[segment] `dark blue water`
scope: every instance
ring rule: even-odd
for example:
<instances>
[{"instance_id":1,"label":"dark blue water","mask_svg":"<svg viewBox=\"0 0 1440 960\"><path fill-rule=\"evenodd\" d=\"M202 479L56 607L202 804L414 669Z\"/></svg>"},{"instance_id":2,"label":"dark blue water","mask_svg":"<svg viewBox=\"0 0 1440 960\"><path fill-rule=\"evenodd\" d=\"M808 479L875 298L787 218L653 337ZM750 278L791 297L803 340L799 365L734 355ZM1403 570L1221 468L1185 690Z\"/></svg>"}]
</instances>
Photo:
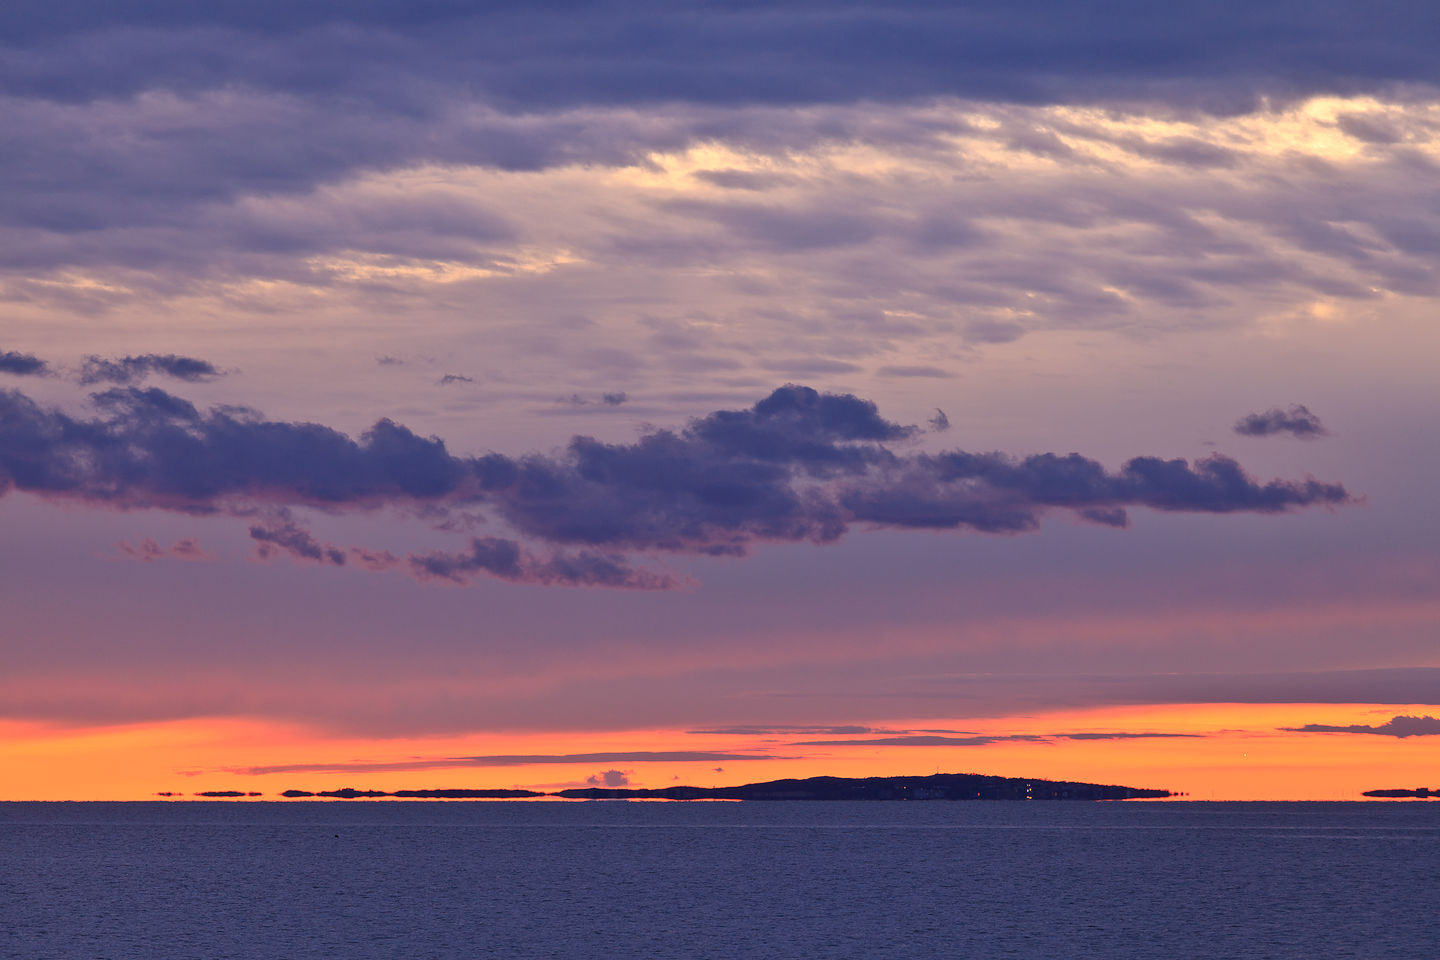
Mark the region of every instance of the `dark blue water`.
<instances>
[{"instance_id":1,"label":"dark blue water","mask_svg":"<svg viewBox=\"0 0 1440 960\"><path fill-rule=\"evenodd\" d=\"M930 803L339 803L0 804L0 957L28 960L159 958L826 958L952 957L1145 958L1391 958L1411 960L1440 957L1440 803L1275 804L934 802Z\"/></svg>"}]
</instances>

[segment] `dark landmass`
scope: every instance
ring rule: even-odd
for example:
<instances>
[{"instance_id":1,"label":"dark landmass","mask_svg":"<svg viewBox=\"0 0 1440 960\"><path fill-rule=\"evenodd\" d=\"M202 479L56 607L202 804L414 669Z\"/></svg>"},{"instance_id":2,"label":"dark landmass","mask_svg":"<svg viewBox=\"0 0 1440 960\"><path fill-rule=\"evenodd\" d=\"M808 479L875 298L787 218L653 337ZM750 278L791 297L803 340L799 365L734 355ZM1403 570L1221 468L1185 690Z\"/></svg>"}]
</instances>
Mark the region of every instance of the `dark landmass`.
<instances>
[{"instance_id":1,"label":"dark landmass","mask_svg":"<svg viewBox=\"0 0 1440 960\"><path fill-rule=\"evenodd\" d=\"M1365 791L1362 796L1373 797L1396 798L1408 797L1421 798L1432 798L1440 799L1440 791L1422 787L1413 789L1381 789Z\"/></svg>"},{"instance_id":2,"label":"dark landmass","mask_svg":"<svg viewBox=\"0 0 1440 960\"><path fill-rule=\"evenodd\" d=\"M386 797L420 799L507 799L546 796L540 792L526 790L449 788L404 790L389 792L374 790L359 790L347 787L336 790L315 792L299 790L285 790L279 795L289 798L301 798L314 797L348 799Z\"/></svg>"},{"instance_id":3,"label":"dark landmass","mask_svg":"<svg viewBox=\"0 0 1440 960\"><path fill-rule=\"evenodd\" d=\"M657 789L625 788L579 788L560 791L551 795L575 799L768 800L1112 800L1139 798L1162 798L1172 796L1171 791L1111 785L988 776L972 774L936 774L932 776L855 778L822 777L780 780L732 787L710 788L679 786Z\"/></svg>"},{"instance_id":4,"label":"dark landmass","mask_svg":"<svg viewBox=\"0 0 1440 960\"><path fill-rule=\"evenodd\" d=\"M571 799L601 800L612 799L716 800L762 801L785 800L884 800L1117 800L1179 796L1167 790L1087 783L965 774L936 774L931 776L852 778L826 777L780 780L726 787L675 786L663 788L577 788L548 793L528 790L444 788L387 791L344 788L323 791L285 790L279 796L290 798L362 799L385 798L418 799L518 799L550 796ZM1431 794L1423 788L1419 791L1370 791L1367 796L1426 796ZM261 796L239 791L209 791L196 796L215 797Z\"/></svg>"}]
</instances>

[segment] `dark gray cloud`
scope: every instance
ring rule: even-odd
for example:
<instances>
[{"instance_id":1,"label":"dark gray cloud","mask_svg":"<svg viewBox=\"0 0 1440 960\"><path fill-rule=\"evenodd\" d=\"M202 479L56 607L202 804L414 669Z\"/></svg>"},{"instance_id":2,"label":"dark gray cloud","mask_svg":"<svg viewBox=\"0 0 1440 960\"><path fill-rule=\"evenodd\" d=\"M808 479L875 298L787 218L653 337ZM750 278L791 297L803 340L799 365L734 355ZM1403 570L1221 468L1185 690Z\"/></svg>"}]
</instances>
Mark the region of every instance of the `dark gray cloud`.
<instances>
[{"instance_id":1,"label":"dark gray cloud","mask_svg":"<svg viewBox=\"0 0 1440 960\"><path fill-rule=\"evenodd\" d=\"M610 769L603 772L586 778L586 785L611 788L631 785L627 772L616 769Z\"/></svg>"},{"instance_id":2,"label":"dark gray cloud","mask_svg":"<svg viewBox=\"0 0 1440 960\"><path fill-rule=\"evenodd\" d=\"M1271 512L1351 501L1343 485L1312 480L1258 482L1235 461L1217 454L1195 462L1136 456L1115 472L1079 454L907 453L902 448L918 429L886 420L869 400L788 384L747 409L715 411L676 430L652 429L632 443L609 443L578 435L561 454L456 456L436 437L424 438L389 420L380 420L357 440L323 425L272 421L223 407L202 413L189 402L154 388L118 387L92 396L103 416L88 420L43 407L18 392L0 392L0 487L101 505L243 515L304 505L332 511L400 506L434 513L466 507L489 514L526 539L580 547L579 552L536 556L516 540L499 537L474 538L464 553L437 552L409 558L416 575L463 582L477 573L520 582L659 588L678 585L674 578L630 567L625 551L740 555L764 541L833 542L856 524L895 528L956 529L1012 534L1034 529L1047 510L1067 509L1092 522L1125 527L1128 507L1206 513ZM317 543L284 511L252 524L251 538L298 557L343 565L346 551Z\"/></svg>"},{"instance_id":3,"label":"dark gray cloud","mask_svg":"<svg viewBox=\"0 0 1440 960\"><path fill-rule=\"evenodd\" d=\"M1285 410L1274 408L1262 413L1252 413L1243 417L1235 423L1234 430L1237 434L1256 437L1286 434L1304 439L1312 439L1328 434L1319 418L1304 406L1296 404Z\"/></svg>"},{"instance_id":4,"label":"dark gray cloud","mask_svg":"<svg viewBox=\"0 0 1440 960\"><path fill-rule=\"evenodd\" d=\"M446 373L437 380L437 385L445 386L460 383L475 383L474 379L468 376L455 374L450 374Z\"/></svg>"},{"instance_id":5,"label":"dark gray cloud","mask_svg":"<svg viewBox=\"0 0 1440 960\"><path fill-rule=\"evenodd\" d=\"M1428 716L1396 716L1380 725L1353 725L1343 726L1320 724L1308 724L1298 727L1279 728L1290 732L1366 734L1404 738L1414 736L1440 736L1440 718Z\"/></svg>"},{"instance_id":6,"label":"dark gray cloud","mask_svg":"<svg viewBox=\"0 0 1440 960\"><path fill-rule=\"evenodd\" d=\"M157 374L188 382L206 382L224 375L209 361L171 354L147 354L113 359L107 359L92 355L84 361L80 376L80 384L85 385L104 383L127 385L140 383L148 377Z\"/></svg>"},{"instance_id":7,"label":"dark gray cloud","mask_svg":"<svg viewBox=\"0 0 1440 960\"><path fill-rule=\"evenodd\" d=\"M1426 42L1440 27L1432 5L1401 0L1337 0L1320 11L1300 0L1257 5L1189 0L1158 7L1139 0L1110 0L1100 8L1049 0L1021 0L1001 6L905 2L788 0L777 4L652 3L570 0L525 4L433 2L195 4L152 2L118 6L83 0L56 3L22 0L10 8L0 83L10 89L57 99L85 99L161 87L256 87L417 110L438 90L464 89L522 111L583 104L628 104L683 100L706 103L811 103L961 94L1027 102L1072 102L1119 94L1170 98L1230 110L1251 106L1257 96L1370 90L1403 81L1434 82L1440 74Z\"/></svg>"},{"instance_id":8,"label":"dark gray cloud","mask_svg":"<svg viewBox=\"0 0 1440 960\"><path fill-rule=\"evenodd\" d=\"M13 351L0 351L0 372L20 376L43 376L49 373L48 363L32 355Z\"/></svg>"}]
</instances>

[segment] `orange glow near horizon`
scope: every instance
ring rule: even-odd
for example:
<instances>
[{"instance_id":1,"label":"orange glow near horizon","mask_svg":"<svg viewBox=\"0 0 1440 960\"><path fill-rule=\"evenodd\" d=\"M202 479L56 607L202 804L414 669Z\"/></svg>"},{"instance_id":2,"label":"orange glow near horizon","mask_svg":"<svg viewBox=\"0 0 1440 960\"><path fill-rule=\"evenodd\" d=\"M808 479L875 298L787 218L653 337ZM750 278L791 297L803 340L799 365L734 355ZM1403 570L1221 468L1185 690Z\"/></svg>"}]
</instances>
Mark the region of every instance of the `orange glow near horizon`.
<instances>
[{"instance_id":1,"label":"orange glow near horizon","mask_svg":"<svg viewBox=\"0 0 1440 960\"><path fill-rule=\"evenodd\" d=\"M1440 785L1434 782L1435 750L1425 737L1398 738L1365 734L1293 733L1278 728L1309 723L1378 725L1395 715L1436 713L1435 705L1206 704L1128 707L980 720L885 722L885 728L954 729L995 736L1129 731L1197 735L1192 737L1109 740L1004 741L983 746L798 745L798 741L843 739L816 735L704 735L672 730L506 733L386 740L327 737L301 728L245 719L202 719L106 728L61 728L14 722L0 723L0 800L143 800L165 792L189 798L202 791L238 790L275 800L282 790L461 788L562 790L611 769L624 771L631 786L658 788L682 783L708 787L816 775L859 777L961 772L1121 784L1182 792L1196 800L1357 800L1366 789ZM754 752L758 758L686 761L632 758L485 766L454 759L467 757L632 753L642 751ZM248 768L293 766L301 768L255 773Z\"/></svg>"}]
</instances>

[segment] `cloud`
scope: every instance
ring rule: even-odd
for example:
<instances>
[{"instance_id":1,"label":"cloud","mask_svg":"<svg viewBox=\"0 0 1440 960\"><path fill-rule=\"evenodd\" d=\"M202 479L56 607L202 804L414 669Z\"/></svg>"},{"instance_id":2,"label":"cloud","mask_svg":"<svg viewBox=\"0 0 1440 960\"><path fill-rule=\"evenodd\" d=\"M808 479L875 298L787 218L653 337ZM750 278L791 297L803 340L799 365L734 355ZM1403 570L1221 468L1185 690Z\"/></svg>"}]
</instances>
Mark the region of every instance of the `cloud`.
<instances>
[{"instance_id":1,"label":"cloud","mask_svg":"<svg viewBox=\"0 0 1440 960\"><path fill-rule=\"evenodd\" d=\"M1164 738L1193 738L1201 735L1192 734L1139 732L1103 732L1095 733L980 735L956 737L925 735L907 735L868 739L799 741L790 745L795 746L871 746L970 747L985 746L1002 742L1022 742L1047 743L1059 740L1118 740Z\"/></svg>"},{"instance_id":2,"label":"cloud","mask_svg":"<svg viewBox=\"0 0 1440 960\"><path fill-rule=\"evenodd\" d=\"M1433 717L1428 716L1396 716L1382 724L1377 726L1365 725L1354 725L1342 726L1319 724L1309 724L1299 727L1285 727L1280 729L1291 732L1368 734L1404 738L1415 736L1433 736L1440 735L1440 718Z\"/></svg>"},{"instance_id":3,"label":"cloud","mask_svg":"<svg viewBox=\"0 0 1440 960\"><path fill-rule=\"evenodd\" d=\"M934 432L944 432L950 429L951 424L949 418L942 409L936 408L936 413L934 417L930 418L927 422Z\"/></svg>"},{"instance_id":4,"label":"cloud","mask_svg":"<svg viewBox=\"0 0 1440 960\"><path fill-rule=\"evenodd\" d=\"M391 762L304 763L246 767L231 769L226 772L250 775L301 772L380 772L463 767L505 767L544 764L631 763L651 762L703 763L797 759L772 755L706 751L618 751L569 754L503 755L422 759Z\"/></svg>"},{"instance_id":5,"label":"cloud","mask_svg":"<svg viewBox=\"0 0 1440 960\"><path fill-rule=\"evenodd\" d=\"M102 417L85 421L39 405L16 391L0 391L0 494L11 489L102 507L167 509L192 513L268 514L249 527L264 556L278 549L299 558L343 566L347 551L315 541L287 511L296 506L367 512L388 506L442 515L451 508L475 509L504 522L521 538L581 549L538 555L514 538L476 537L465 551L415 554L408 559L415 575L463 583L478 573L516 582L664 589L682 581L631 566L628 551L742 556L760 542L834 542L854 526L1017 533L1034 530L1047 510L1069 510L1089 521L1118 527L1128 524L1127 507L1206 513L1268 513L1351 502L1343 485L1312 480L1258 482L1234 460L1216 454L1197 461L1136 456L1115 472L1079 454L909 453L903 449L918 429L889 421L866 399L787 384L747 409L715 411L676 430L652 428L632 443L608 443L577 435L560 454L456 456L436 437L423 438L391 420L379 420L358 441L322 424L267 421L248 411L217 407L204 414L188 402L156 388L117 387L91 397Z\"/></svg>"},{"instance_id":6,"label":"cloud","mask_svg":"<svg viewBox=\"0 0 1440 960\"><path fill-rule=\"evenodd\" d=\"M148 90L129 99L25 103L10 135L24 140L0 157L22 168L6 178L44 186L9 202L14 240L0 246L0 284L17 295L66 306L201 298L226 301L232 283L267 281L261 300L288 300L298 292L373 310L377 288L442 313L490 305L509 279L584 300L596 326L573 337L573 347L602 346L625 310L604 292L609 284L644 286L668 309L703 302L733 328L732 351L679 353L665 361L760 368L767 358L790 358L776 373L801 379L864 368L869 362L945 356L956 346L1004 342L1036 329L1192 328L1203 306L1207 325L1250 325L1282 303L1300 306L1320 298L1371 299L1393 289L1435 290L1438 277L1404 185L1431 175L1404 167L1397 145L1382 158L1337 157L1323 145L1344 137L1323 107L1245 117L1168 111L1154 102L1108 102L1106 112L969 100L845 103L822 107L668 102L640 113L618 106L589 106L517 115L474 101L475 91L412 90L431 110L387 109L357 120L317 99L234 86L215 91ZM703 216L660 202L706 184L696 167L714 149L759 168L784 170L793 184L766 197L768 213L804 241L782 257L761 257L750 208L719 216L735 196L704 187ZM1243 145L1242 177L1183 163L1156 147L1175 140ZM1351 108L1391 115L1417 156L1434 152L1434 132L1414 99ZM1072 157L1034 165L1006 148L1013 126L1043 128L1070 144ZM514 353L534 354L536 340L502 336L494 340L493 372L514 369ZM832 332L840 325L866 328L907 349L894 354L876 339L838 349ZM852 244L827 244L822 214L839 209L854 227ZM553 338L562 320L541 308L528 324ZM653 288L656 272L684 263L704 266ZM779 304L812 322L798 326L765 319ZM950 177L956 163L981 165L983 177ZM106 177L76 178L71 164L108 172ZM1137 135L1157 123L1185 136ZM1278 137L1308 161L1270 150ZM645 179L616 183L617 164ZM552 171L518 179L507 172L521 167ZM858 150L881 159L857 170Z\"/></svg>"},{"instance_id":7,"label":"cloud","mask_svg":"<svg viewBox=\"0 0 1440 960\"><path fill-rule=\"evenodd\" d=\"M453 374L445 374L437 380L437 384L443 386L459 383L475 383L474 379L468 376Z\"/></svg>"},{"instance_id":8,"label":"cloud","mask_svg":"<svg viewBox=\"0 0 1440 960\"><path fill-rule=\"evenodd\" d=\"M686 734L703 735L731 735L748 736L771 735L839 735L896 732L865 726L855 725L752 725L747 724L687 730Z\"/></svg>"},{"instance_id":9,"label":"cloud","mask_svg":"<svg viewBox=\"0 0 1440 960\"><path fill-rule=\"evenodd\" d=\"M85 386L103 382L124 385L140 383L150 375L159 374L188 382L205 382L224 375L208 361L171 354L147 354L136 356L128 356L112 360L92 355L85 359L78 382Z\"/></svg>"},{"instance_id":10,"label":"cloud","mask_svg":"<svg viewBox=\"0 0 1440 960\"><path fill-rule=\"evenodd\" d=\"M878 368L876 372L880 377L895 378L950 378L954 376L953 372L935 366L925 365L886 365Z\"/></svg>"},{"instance_id":11,"label":"cloud","mask_svg":"<svg viewBox=\"0 0 1440 960\"><path fill-rule=\"evenodd\" d=\"M682 582L668 575L632 567L625 556L584 550L571 554L557 552L542 558L533 556L515 541L496 537L473 538L469 552L458 554L438 552L409 557L412 571L421 580L446 580L459 584L467 583L477 573L512 582L539 585L598 586L630 589L655 590L673 589Z\"/></svg>"},{"instance_id":12,"label":"cloud","mask_svg":"<svg viewBox=\"0 0 1440 960\"><path fill-rule=\"evenodd\" d=\"M13 351L0 351L0 373L4 373L19 376L44 376L49 374L49 368L46 362L32 355Z\"/></svg>"},{"instance_id":13,"label":"cloud","mask_svg":"<svg viewBox=\"0 0 1440 960\"><path fill-rule=\"evenodd\" d=\"M194 539L184 538L174 542L170 549L170 554L177 558L190 561L202 561L212 559Z\"/></svg>"},{"instance_id":14,"label":"cloud","mask_svg":"<svg viewBox=\"0 0 1440 960\"><path fill-rule=\"evenodd\" d=\"M1440 75L1425 43L1437 23L1426 4L1338 2L1317 17L1312 6L1293 0L1259 6L1187 0L1158 9L1137 0L1113 2L1104 18L1068 4L1030 0L998 8L855 0L820 4L802 0L761 6L682 3L657 7L602 1L514 6L431 4L97 5L22 3L12 17L6 44L27 55L9 69L31 94L70 101L145 89L242 87L364 102L371 110L433 107L429 99L466 89L522 113L578 104L829 102L864 98L888 101L963 92L1014 101L1082 102L1119 93L1234 110L1253 106L1257 95L1382 89L1398 82L1434 82ZM1124 43L1116 41L1114 23L1126 24ZM583 39L585 56L564 56ZM299 61L314 70L286 69Z\"/></svg>"},{"instance_id":15,"label":"cloud","mask_svg":"<svg viewBox=\"0 0 1440 960\"><path fill-rule=\"evenodd\" d=\"M590 786L611 788L629 786L630 780L626 772L616 769L611 769L598 774L587 777L585 783Z\"/></svg>"},{"instance_id":16,"label":"cloud","mask_svg":"<svg viewBox=\"0 0 1440 960\"><path fill-rule=\"evenodd\" d=\"M618 407L628 402L630 398L627 393L620 391L602 393L597 401L593 401L577 393L572 394L561 402L573 407L584 407L597 403L610 407Z\"/></svg>"},{"instance_id":17,"label":"cloud","mask_svg":"<svg viewBox=\"0 0 1440 960\"><path fill-rule=\"evenodd\" d=\"M402 560L391 552L384 550L375 550L359 547L350 547L350 554L358 566L364 569L378 572L393 569L401 564Z\"/></svg>"},{"instance_id":18,"label":"cloud","mask_svg":"<svg viewBox=\"0 0 1440 960\"><path fill-rule=\"evenodd\" d=\"M1090 675L1004 674L932 676L926 683L897 690L893 695L908 697L944 696L956 700L989 699L998 709L1021 710L1056 709L1097 705L1138 705L1172 703L1330 703L1411 704L1431 702L1440 686L1440 668L1407 667L1365 669L1207 673L1155 673Z\"/></svg>"},{"instance_id":19,"label":"cloud","mask_svg":"<svg viewBox=\"0 0 1440 960\"><path fill-rule=\"evenodd\" d=\"M116 546L122 555L148 563L158 559L171 558L192 562L205 562L213 559L194 539L186 538L175 541L168 549L162 546L152 538L143 538L137 546L126 540L119 541Z\"/></svg>"},{"instance_id":20,"label":"cloud","mask_svg":"<svg viewBox=\"0 0 1440 960\"><path fill-rule=\"evenodd\" d=\"M297 559L338 566L344 566L346 562L346 552L340 548L322 544L295 522L287 511L281 510L275 516L249 527L249 537L258 543L257 552L260 559L269 559L277 552L283 552Z\"/></svg>"},{"instance_id":21,"label":"cloud","mask_svg":"<svg viewBox=\"0 0 1440 960\"><path fill-rule=\"evenodd\" d=\"M980 735L968 737L953 737L926 735L903 735L899 736L866 739L824 740L796 741L791 746L914 746L918 747L959 746L983 746L1004 741L1042 741L1043 737L1026 735L994 736Z\"/></svg>"},{"instance_id":22,"label":"cloud","mask_svg":"<svg viewBox=\"0 0 1440 960\"><path fill-rule=\"evenodd\" d=\"M1258 437L1285 434L1304 439L1311 439L1327 435L1327 431L1317 416L1302 405L1296 404L1285 410L1274 408L1262 413L1251 413L1238 420L1234 426L1234 431L1241 435Z\"/></svg>"}]
</instances>

